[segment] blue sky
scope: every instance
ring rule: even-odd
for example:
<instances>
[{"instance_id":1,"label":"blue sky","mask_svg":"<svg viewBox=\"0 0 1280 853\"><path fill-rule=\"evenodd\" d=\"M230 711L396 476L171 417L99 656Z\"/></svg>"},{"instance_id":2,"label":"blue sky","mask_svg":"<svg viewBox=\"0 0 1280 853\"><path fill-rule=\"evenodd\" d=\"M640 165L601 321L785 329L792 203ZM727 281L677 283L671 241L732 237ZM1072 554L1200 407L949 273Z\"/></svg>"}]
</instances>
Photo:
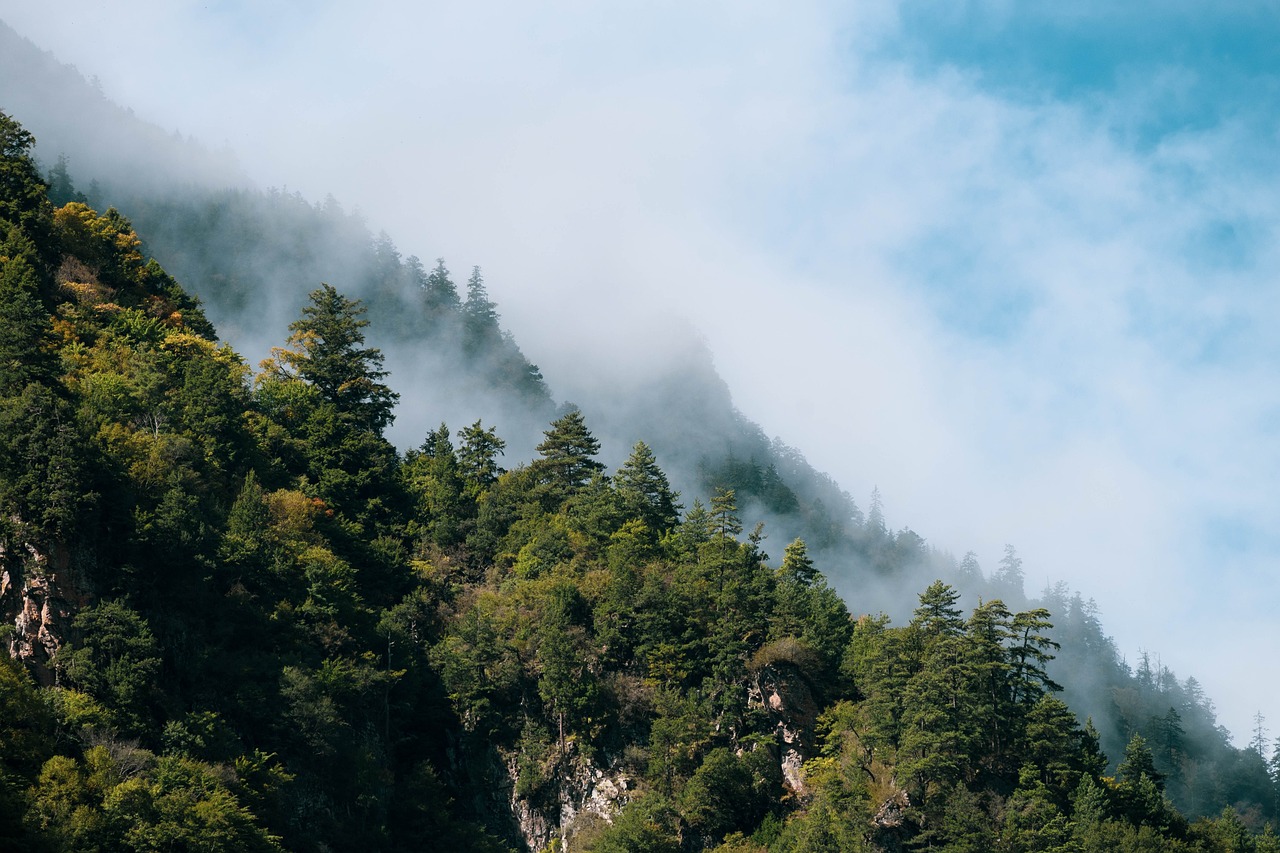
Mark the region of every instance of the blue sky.
<instances>
[{"instance_id":1,"label":"blue sky","mask_svg":"<svg viewBox=\"0 0 1280 853\"><path fill-rule=\"evenodd\" d=\"M1271 179L1275 166L1275 143L1280 132L1280 7L1263 3L1078 3L1066 5L1025 3L959 3L942 6L917 0L899 6L900 25L879 49L886 61L902 61L926 76L954 71L966 75L977 89L1030 108L1057 103L1077 109L1137 159L1148 158L1152 170L1162 171L1185 201L1195 201L1205 182L1223 174ZM1205 216L1180 246L1185 265L1211 276L1217 270L1253 271L1259 249L1274 234L1248 211L1227 209ZM995 286L987 299L956 313L955 322L975 324L978 331L1008 329L1030 297ZM1192 134L1212 134L1227 127L1238 128L1207 172L1184 162L1160 162L1158 148ZM1192 335L1191 358L1231 358L1244 322L1238 316L1215 323L1179 324L1178 333ZM1148 304L1133 306L1137 333L1159 334L1159 306ZM946 245L925 253L935 260L950 260Z\"/></svg>"},{"instance_id":2,"label":"blue sky","mask_svg":"<svg viewBox=\"0 0 1280 853\"><path fill-rule=\"evenodd\" d=\"M1007 541L1021 552L1032 588L1063 579L1099 601L1103 620L1131 661L1143 647L1206 686L1226 724L1244 740L1259 708L1280 723L1280 687L1265 677L1280 654L1280 627L1269 603L1280 599L1280 422L1278 138L1280 131L1280 11L1266 3L798 3L586 3L434 5L402 2L229 4L138 2L127 12L80 0L51 6L0 0L0 18L101 81L107 93L157 124L234 148L256 180L357 206L408 253L446 257L456 270L478 263L519 341L565 397L662 360L652 329L687 320L707 339L741 409L832 474L861 501L878 485L892 526L909 525L935 545L995 566ZM574 339L545 321L546 304L585 306Z\"/></svg>"}]
</instances>

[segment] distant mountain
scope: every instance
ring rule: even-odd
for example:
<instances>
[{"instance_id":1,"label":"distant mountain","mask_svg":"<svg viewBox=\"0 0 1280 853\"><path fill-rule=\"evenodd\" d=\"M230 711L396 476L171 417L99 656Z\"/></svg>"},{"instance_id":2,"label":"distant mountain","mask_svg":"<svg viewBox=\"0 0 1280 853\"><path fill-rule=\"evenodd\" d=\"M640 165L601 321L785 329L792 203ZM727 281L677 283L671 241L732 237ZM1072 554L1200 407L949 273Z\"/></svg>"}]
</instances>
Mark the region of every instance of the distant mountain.
<instances>
[{"instance_id":1,"label":"distant mountain","mask_svg":"<svg viewBox=\"0 0 1280 853\"><path fill-rule=\"evenodd\" d=\"M46 169L53 166L58 155L67 155L79 175L86 175L84 190L88 190L91 178L102 180L130 176L129 184L134 192L150 192L194 185L209 188L247 185L248 180L229 151L213 151L198 142L141 120L130 110L111 101L72 66L61 63L51 52L43 51L0 20L0 104L41 141L36 155Z\"/></svg>"}]
</instances>

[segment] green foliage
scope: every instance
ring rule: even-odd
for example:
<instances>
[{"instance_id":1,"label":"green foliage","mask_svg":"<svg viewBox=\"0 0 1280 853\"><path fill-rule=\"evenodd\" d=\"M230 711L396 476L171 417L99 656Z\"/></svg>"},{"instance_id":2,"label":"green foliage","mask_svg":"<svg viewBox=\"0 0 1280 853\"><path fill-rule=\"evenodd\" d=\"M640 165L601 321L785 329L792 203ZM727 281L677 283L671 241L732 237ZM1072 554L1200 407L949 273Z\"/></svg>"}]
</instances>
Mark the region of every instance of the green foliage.
<instances>
[{"instance_id":1,"label":"green foliage","mask_svg":"<svg viewBox=\"0 0 1280 853\"><path fill-rule=\"evenodd\" d=\"M115 721L128 733L141 733L154 717L159 696L157 681L161 665L157 643L145 620L121 601L107 601L85 610L76 616L72 626L78 643L64 645L55 663L71 685L89 694L112 710Z\"/></svg>"},{"instance_id":2,"label":"green foliage","mask_svg":"<svg viewBox=\"0 0 1280 853\"><path fill-rule=\"evenodd\" d=\"M301 318L290 325L289 348L277 349L270 369L297 377L317 389L322 400L333 405L338 414L355 428L380 433L393 419L393 409L400 396L380 381L388 374L381 367L384 358L378 349L364 347L365 307L357 300L348 299L329 284L323 284L309 295L310 304L304 306Z\"/></svg>"},{"instance_id":3,"label":"green foliage","mask_svg":"<svg viewBox=\"0 0 1280 853\"><path fill-rule=\"evenodd\" d=\"M98 500L91 448L77 424L74 411L66 399L47 386L33 383L26 386L18 396L0 399L0 506L7 517L19 519L34 526L41 537L59 538L71 535L84 524Z\"/></svg>"},{"instance_id":4,"label":"green foliage","mask_svg":"<svg viewBox=\"0 0 1280 853\"><path fill-rule=\"evenodd\" d=\"M278 839L270 835L238 799L214 767L187 758L167 756L157 758L145 750L116 744L94 747L86 752L83 762L60 755L47 761L33 790L28 822L51 842L52 849L70 851L103 850L157 851L172 850L249 851L256 853L282 850Z\"/></svg>"},{"instance_id":5,"label":"green foliage","mask_svg":"<svg viewBox=\"0 0 1280 853\"><path fill-rule=\"evenodd\" d=\"M505 442L497 436L496 427L483 428L482 421L478 420L470 426L457 432L461 443L458 454L458 461L460 472L466 483L466 487L472 496L477 498L488 490L504 472L497 462L497 458L502 455L505 449Z\"/></svg>"},{"instance_id":6,"label":"green foliage","mask_svg":"<svg viewBox=\"0 0 1280 853\"><path fill-rule=\"evenodd\" d=\"M16 227L4 228L0 223L0 234L4 238L0 245L0 397L16 396L31 382L51 383L57 377L58 367L49 315L41 300L41 280L37 271L40 263L35 247Z\"/></svg>"},{"instance_id":7,"label":"green foliage","mask_svg":"<svg viewBox=\"0 0 1280 853\"><path fill-rule=\"evenodd\" d=\"M664 472L658 467L656 459L648 446L643 442L637 442L627 460L615 475L614 481L624 517L641 522L656 536L661 536L673 528L677 522L680 506L677 502L678 494L672 491Z\"/></svg>"},{"instance_id":8,"label":"green foliage","mask_svg":"<svg viewBox=\"0 0 1280 853\"><path fill-rule=\"evenodd\" d=\"M682 847L678 830L677 814L668 801L658 795L648 795L627 805L608 828L586 848L593 853L679 853Z\"/></svg>"},{"instance_id":9,"label":"green foliage","mask_svg":"<svg viewBox=\"0 0 1280 853\"><path fill-rule=\"evenodd\" d=\"M599 441L591 434L580 411L574 409L553 422L544 435L544 441L536 447L540 457L534 468L541 481L545 484L552 508L586 484L592 474L603 471L603 465L593 458L601 451Z\"/></svg>"},{"instance_id":10,"label":"green foliage","mask_svg":"<svg viewBox=\"0 0 1280 853\"><path fill-rule=\"evenodd\" d=\"M461 543L474 521L476 511L475 492L468 494L466 480L451 442L448 426L442 423L439 429L429 434L420 449L408 452L400 469L406 492L413 503L413 528L437 545L448 547Z\"/></svg>"},{"instance_id":11,"label":"green foliage","mask_svg":"<svg viewBox=\"0 0 1280 853\"><path fill-rule=\"evenodd\" d=\"M0 110L0 222L9 223L16 226L33 239L44 243L49 232L50 205L46 193L47 189L31 156L35 141L34 137L10 116Z\"/></svg>"},{"instance_id":12,"label":"green foliage","mask_svg":"<svg viewBox=\"0 0 1280 853\"><path fill-rule=\"evenodd\" d=\"M762 747L737 755L722 746L709 752L698 769L685 785L678 798L677 807L682 819L692 832L703 839L706 846L711 846L733 831L751 830L758 825L780 793L780 775L776 759L771 750Z\"/></svg>"},{"instance_id":13,"label":"green foliage","mask_svg":"<svg viewBox=\"0 0 1280 853\"><path fill-rule=\"evenodd\" d=\"M0 837L10 839L11 843L27 842L26 829L22 823L24 793L34 780L38 771L49 752L53 727L35 684L17 662L5 655L0 655Z\"/></svg>"},{"instance_id":14,"label":"green foliage","mask_svg":"<svg viewBox=\"0 0 1280 853\"><path fill-rule=\"evenodd\" d=\"M437 326L456 315L461 310L461 302L443 258L440 258L431 273L426 276L422 284L422 295L426 316L433 326Z\"/></svg>"}]
</instances>

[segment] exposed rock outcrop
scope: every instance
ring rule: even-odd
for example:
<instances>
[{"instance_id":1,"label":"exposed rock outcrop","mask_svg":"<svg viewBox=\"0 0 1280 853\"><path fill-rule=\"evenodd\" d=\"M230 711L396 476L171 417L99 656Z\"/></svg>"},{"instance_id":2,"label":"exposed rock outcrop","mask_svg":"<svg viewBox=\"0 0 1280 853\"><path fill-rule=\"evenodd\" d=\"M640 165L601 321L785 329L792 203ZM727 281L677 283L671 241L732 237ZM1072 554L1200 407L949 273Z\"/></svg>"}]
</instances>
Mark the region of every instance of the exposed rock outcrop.
<instances>
[{"instance_id":1,"label":"exposed rock outcrop","mask_svg":"<svg viewBox=\"0 0 1280 853\"><path fill-rule=\"evenodd\" d=\"M820 709L802 669L784 661L775 661L757 668L749 689L748 704L763 708L768 714L777 734L780 765L784 783L789 790L799 795L807 793L801 769L804 762L812 753L814 727Z\"/></svg>"},{"instance_id":2,"label":"exposed rock outcrop","mask_svg":"<svg viewBox=\"0 0 1280 853\"><path fill-rule=\"evenodd\" d=\"M600 767L577 751L575 742L567 740L563 752L547 770L547 780L535 791L523 796L519 795L519 768L514 758L507 760L507 770L511 784L510 809L526 848L531 851L541 851L558 841L558 850L571 853L579 848L577 841L603 823L610 823L629 799L630 781L625 773Z\"/></svg>"},{"instance_id":3,"label":"exposed rock outcrop","mask_svg":"<svg viewBox=\"0 0 1280 853\"><path fill-rule=\"evenodd\" d=\"M0 611L6 623L14 625L7 651L13 657L23 662L43 685L52 685L56 679L51 662L68 635L73 616L89 603L89 596L77 577L70 554L57 547L45 552L30 542L11 549L0 543Z\"/></svg>"}]
</instances>

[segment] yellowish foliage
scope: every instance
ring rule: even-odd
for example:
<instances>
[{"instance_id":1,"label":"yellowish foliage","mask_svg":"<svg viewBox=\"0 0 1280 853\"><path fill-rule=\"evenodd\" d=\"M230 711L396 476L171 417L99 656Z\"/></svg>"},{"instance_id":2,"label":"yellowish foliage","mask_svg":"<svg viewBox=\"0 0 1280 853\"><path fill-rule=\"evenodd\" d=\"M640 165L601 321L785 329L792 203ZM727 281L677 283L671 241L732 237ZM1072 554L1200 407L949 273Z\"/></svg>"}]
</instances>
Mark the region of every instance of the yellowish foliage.
<instances>
[{"instance_id":1,"label":"yellowish foliage","mask_svg":"<svg viewBox=\"0 0 1280 853\"><path fill-rule=\"evenodd\" d=\"M324 503L318 499L308 497L300 492L291 490L279 490L265 495L265 500L271 516L274 530L283 540L299 544L313 545L321 543L323 539L314 527L314 520L318 514L326 510Z\"/></svg>"}]
</instances>

